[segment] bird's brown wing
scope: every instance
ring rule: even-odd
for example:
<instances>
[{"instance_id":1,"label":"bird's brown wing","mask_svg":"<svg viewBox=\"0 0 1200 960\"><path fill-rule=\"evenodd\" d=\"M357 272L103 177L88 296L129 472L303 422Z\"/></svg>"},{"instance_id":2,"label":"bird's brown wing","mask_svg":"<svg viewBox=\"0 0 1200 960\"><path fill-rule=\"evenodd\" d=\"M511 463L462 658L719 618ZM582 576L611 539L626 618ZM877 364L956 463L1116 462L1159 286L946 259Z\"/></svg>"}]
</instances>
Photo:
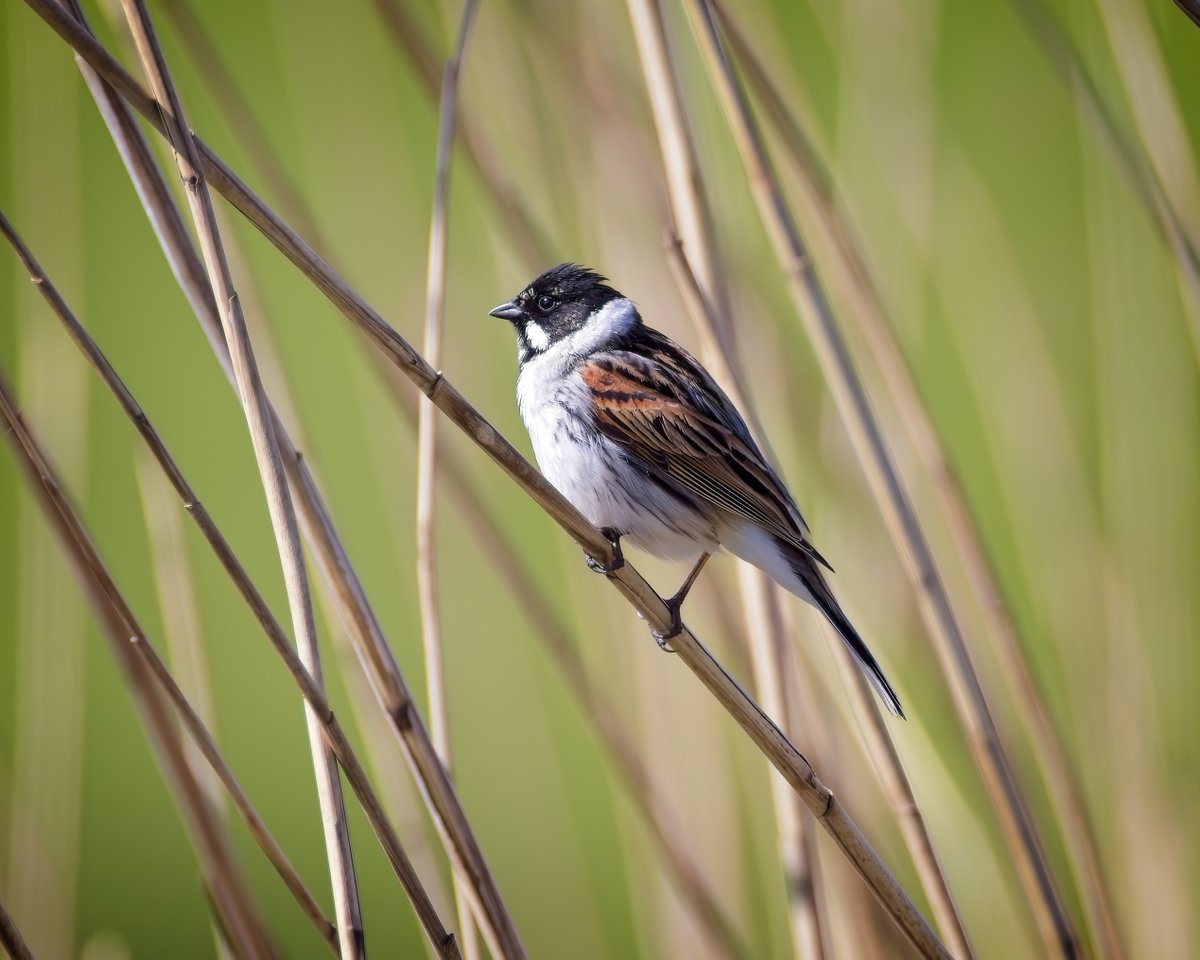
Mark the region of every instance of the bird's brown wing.
<instances>
[{"instance_id":1,"label":"bird's brown wing","mask_svg":"<svg viewBox=\"0 0 1200 960\"><path fill-rule=\"evenodd\" d=\"M688 377L681 377L680 360L699 367L689 356L658 357L625 351L611 351L595 355L579 367L582 380L591 393L597 427L644 463L691 493L717 505L812 554L815 558L825 563L807 541L805 526L789 495L762 456L735 411L731 424L724 424L689 392ZM732 410L732 405L700 368L705 390L710 410L714 401ZM695 384L695 369L685 371Z\"/></svg>"}]
</instances>

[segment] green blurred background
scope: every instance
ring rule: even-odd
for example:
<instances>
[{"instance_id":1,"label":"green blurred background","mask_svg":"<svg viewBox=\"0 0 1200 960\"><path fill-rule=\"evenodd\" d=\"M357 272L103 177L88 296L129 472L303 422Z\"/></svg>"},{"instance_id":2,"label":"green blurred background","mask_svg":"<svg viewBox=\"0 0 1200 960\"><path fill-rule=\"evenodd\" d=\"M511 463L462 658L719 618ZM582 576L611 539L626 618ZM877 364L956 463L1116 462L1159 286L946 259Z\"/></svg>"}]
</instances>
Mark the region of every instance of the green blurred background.
<instances>
[{"instance_id":1,"label":"green blurred background","mask_svg":"<svg viewBox=\"0 0 1200 960\"><path fill-rule=\"evenodd\" d=\"M1097 132L1086 103L1053 69L1006 1L844 0L836 4L754 0L730 8L821 151L995 563L1030 660L1081 779L1129 957L1196 956L1200 878L1200 711L1194 691L1200 630L1200 358L1174 255ZM214 945L194 859L116 668L49 530L7 453L0 457L0 893L39 957L210 956ZM532 957L708 956L606 758L503 583L446 500L440 514L443 631L457 781L468 813ZM836 586L898 687L911 720L891 726L979 956L1036 956L1041 948L903 574L790 301L685 16L668 2L671 31L731 285L738 342L776 456L837 575ZM0 205L114 363L280 616L287 603L243 415L171 275L67 47L21 2L0 3ZM245 608L175 503L149 513L184 530L166 562L147 531L141 442L9 256L0 265L0 363L150 637L170 649L156 573L176 600L189 583L220 742L235 771L322 903L330 899L300 700ZM320 250L403 335L420 343L438 111L370 1L189 2L315 220ZM595 265L670 335L697 347L662 250L666 205L655 135L626 7L616 1L482 0L462 79L462 112L492 140L503 173L541 222L552 256ZM757 957L791 955L766 764L678 661L660 654L628 607L586 570L574 544L482 455L447 426L480 491L569 622L595 681L621 705L698 860ZM289 391L300 441L407 679L425 702L413 563L416 442L349 325L234 212L235 271L273 396ZM1199 236L1200 34L1169 2L1075 0L1051 4L1136 151L1148 154L1182 223ZM524 452L529 450L512 398L516 363L510 329L485 314L532 275L460 150L452 169L445 372ZM924 903L814 617L789 608L820 723L796 739L905 884ZM336 622L319 621L334 706L366 753L400 831L441 904L447 903L440 848ZM163 4L150 2L192 126L284 216L282 187L264 176ZM376 956L420 955L420 932L358 810L351 815L368 944ZM902 956L907 951L822 835L821 866L839 956ZM1069 874L1027 745L974 608L962 603L970 647L1065 888ZM731 560L706 573L688 620L741 681L750 684ZM865 349L850 342L956 597L967 595L923 476ZM230 828L273 934L291 956L317 956L324 948L237 823ZM459 5L402 0L440 57L450 51ZM113 5L87 8L102 39L140 76ZM683 571L637 558L664 593ZM835 310L848 311L846 292L831 286Z\"/></svg>"}]
</instances>

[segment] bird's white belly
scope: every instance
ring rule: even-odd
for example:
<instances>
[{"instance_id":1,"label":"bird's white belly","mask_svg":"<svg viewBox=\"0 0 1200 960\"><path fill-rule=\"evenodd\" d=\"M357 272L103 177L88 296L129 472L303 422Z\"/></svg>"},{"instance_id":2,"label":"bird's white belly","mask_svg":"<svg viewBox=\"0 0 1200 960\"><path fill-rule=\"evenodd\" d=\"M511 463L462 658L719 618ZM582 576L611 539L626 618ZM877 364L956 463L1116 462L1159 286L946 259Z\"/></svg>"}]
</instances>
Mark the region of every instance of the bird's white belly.
<instances>
[{"instance_id":1,"label":"bird's white belly","mask_svg":"<svg viewBox=\"0 0 1200 960\"><path fill-rule=\"evenodd\" d=\"M550 482L595 526L614 528L637 547L654 555L671 559L694 559L702 552L713 552L719 544L711 522L695 509L658 486L626 461L621 447L567 409L575 398L568 389L549 402L531 408L522 404L522 412L540 469Z\"/></svg>"}]
</instances>

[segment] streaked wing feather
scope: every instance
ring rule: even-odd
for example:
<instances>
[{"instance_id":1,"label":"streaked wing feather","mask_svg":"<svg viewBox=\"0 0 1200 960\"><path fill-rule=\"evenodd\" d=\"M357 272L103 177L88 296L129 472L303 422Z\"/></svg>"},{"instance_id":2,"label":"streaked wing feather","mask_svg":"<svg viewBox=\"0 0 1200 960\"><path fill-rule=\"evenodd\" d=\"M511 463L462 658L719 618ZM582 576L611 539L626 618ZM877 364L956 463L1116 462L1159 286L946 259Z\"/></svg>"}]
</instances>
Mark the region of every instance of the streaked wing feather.
<instances>
[{"instance_id":1,"label":"streaked wing feather","mask_svg":"<svg viewBox=\"0 0 1200 960\"><path fill-rule=\"evenodd\" d=\"M593 398L598 428L654 470L695 494L806 550L824 563L806 539L807 530L794 503L758 449L737 412L699 365L663 337L669 348L645 352L613 350L591 357L579 370ZM688 384L701 378L703 392Z\"/></svg>"}]
</instances>

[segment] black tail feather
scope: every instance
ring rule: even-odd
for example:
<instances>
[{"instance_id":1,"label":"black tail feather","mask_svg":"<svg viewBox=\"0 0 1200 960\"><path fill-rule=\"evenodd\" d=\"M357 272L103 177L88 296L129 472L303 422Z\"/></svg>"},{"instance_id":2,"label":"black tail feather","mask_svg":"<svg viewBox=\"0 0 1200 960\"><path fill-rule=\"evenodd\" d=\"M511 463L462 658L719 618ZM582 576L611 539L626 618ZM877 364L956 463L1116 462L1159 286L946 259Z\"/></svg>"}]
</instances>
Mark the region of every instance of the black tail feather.
<instances>
[{"instance_id":1,"label":"black tail feather","mask_svg":"<svg viewBox=\"0 0 1200 960\"><path fill-rule=\"evenodd\" d=\"M801 580L817 606L838 633L854 657L864 675L891 713L903 719L905 715L899 699L870 650L841 609L811 556L786 543L777 541L794 572Z\"/></svg>"}]
</instances>

